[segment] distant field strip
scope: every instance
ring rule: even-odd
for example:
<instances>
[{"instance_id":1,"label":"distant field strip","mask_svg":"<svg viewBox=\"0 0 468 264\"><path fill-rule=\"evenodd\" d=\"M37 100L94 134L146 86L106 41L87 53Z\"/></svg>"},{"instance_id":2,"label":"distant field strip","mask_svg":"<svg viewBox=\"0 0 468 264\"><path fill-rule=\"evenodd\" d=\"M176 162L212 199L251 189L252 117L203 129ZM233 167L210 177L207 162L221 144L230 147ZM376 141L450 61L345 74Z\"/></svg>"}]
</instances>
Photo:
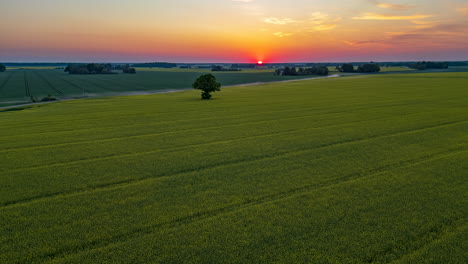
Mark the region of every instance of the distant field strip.
<instances>
[{"instance_id":1,"label":"distant field strip","mask_svg":"<svg viewBox=\"0 0 468 264\"><path fill-rule=\"evenodd\" d=\"M13 74L14 73L8 73L7 77L4 77L6 78L2 81L4 82L1 82L0 87L0 95L2 91L8 82L11 78Z\"/></svg>"},{"instance_id":2,"label":"distant field strip","mask_svg":"<svg viewBox=\"0 0 468 264\"><path fill-rule=\"evenodd\" d=\"M156 92L186 89L190 89L193 82L197 77L207 71L144 71L140 72L135 75L123 74L93 75L69 75L62 70L33 68L25 68L23 69L13 69L1 74L0 78L5 78L1 75L8 75L7 79L0 83L0 106L16 105L22 102L26 104L31 96L40 99L49 95L59 98L70 98L86 96L90 97L143 92ZM251 71L239 73L214 73L224 85L233 85L257 82L267 82L299 79L303 79L309 76L274 76L272 71ZM9 78L16 75L23 75L23 84L16 82L9 82ZM4 87L9 93L1 93Z\"/></svg>"},{"instance_id":3,"label":"distant field strip","mask_svg":"<svg viewBox=\"0 0 468 264\"><path fill-rule=\"evenodd\" d=\"M32 96L31 95L30 89L29 82L27 75L27 74L28 73L24 72L24 79L25 95L28 97Z\"/></svg>"},{"instance_id":4,"label":"distant field strip","mask_svg":"<svg viewBox=\"0 0 468 264\"><path fill-rule=\"evenodd\" d=\"M56 94L60 96L64 96L64 93L57 88L48 81L43 75L38 72L40 71L35 71L35 74L40 77L40 79L44 81L46 84L47 82L48 87L53 90Z\"/></svg>"},{"instance_id":5,"label":"distant field strip","mask_svg":"<svg viewBox=\"0 0 468 264\"><path fill-rule=\"evenodd\" d=\"M350 263L464 263L468 214L466 171L468 167L468 73L433 73L427 74L366 76L272 84L224 89L208 101L201 101L196 91L139 96L96 98L25 107L0 113L0 263ZM120 89L140 81L131 76L119 83L115 76L64 76L58 71L24 71L1 77L0 82L23 82L23 96L27 80L35 80L31 92L37 90L66 93L110 89ZM174 76L168 71L146 73Z\"/></svg>"}]
</instances>

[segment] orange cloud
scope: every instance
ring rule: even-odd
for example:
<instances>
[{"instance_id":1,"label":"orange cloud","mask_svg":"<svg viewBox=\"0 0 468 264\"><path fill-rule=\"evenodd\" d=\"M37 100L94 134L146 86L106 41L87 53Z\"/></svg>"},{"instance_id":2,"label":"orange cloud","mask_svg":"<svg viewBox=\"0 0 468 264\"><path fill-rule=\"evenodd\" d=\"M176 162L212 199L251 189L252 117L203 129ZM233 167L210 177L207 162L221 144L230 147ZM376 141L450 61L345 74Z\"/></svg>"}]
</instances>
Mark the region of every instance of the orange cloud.
<instances>
[{"instance_id":1,"label":"orange cloud","mask_svg":"<svg viewBox=\"0 0 468 264\"><path fill-rule=\"evenodd\" d=\"M376 6L380 8L396 10L406 10L416 7L413 5L395 4L389 3L385 3L375 0L369 0Z\"/></svg>"},{"instance_id":2,"label":"orange cloud","mask_svg":"<svg viewBox=\"0 0 468 264\"><path fill-rule=\"evenodd\" d=\"M337 27L337 25L335 24L323 24L325 25L320 25L313 27L313 30L316 31L322 31L331 30Z\"/></svg>"},{"instance_id":3,"label":"orange cloud","mask_svg":"<svg viewBox=\"0 0 468 264\"><path fill-rule=\"evenodd\" d=\"M361 16L357 17L353 17L352 19L359 20L415 20L428 18L433 16L431 15L425 15L419 14L403 16L397 15L378 14L372 13L365 13Z\"/></svg>"},{"instance_id":4,"label":"orange cloud","mask_svg":"<svg viewBox=\"0 0 468 264\"><path fill-rule=\"evenodd\" d=\"M293 33L285 33L281 32L277 32L273 34L273 35L281 38L286 37L293 35Z\"/></svg>"},{"instance_id":5,"label":"orange cloud","mask_svg":"<svg viewBox=\"0 0 468 264\"><path fill-rule=\"evenodd\" d=\"M299 22L288 18L279 19L274 17L269 17L271 18L265 18L263 21L263 22L273 24L281 25L285 25L290 23L294 23Z\"/></svg>"},{"instance_id":6,"label":"orange cloud","mask_svg":"<svg viewBox=\"0 0 468 264\"><path fill-rule=\"evenodd\" d=\"M468 7L461 7L463 8L458 8L457 11L467 16L468 16Z\"/></svg>"}]
</instances>

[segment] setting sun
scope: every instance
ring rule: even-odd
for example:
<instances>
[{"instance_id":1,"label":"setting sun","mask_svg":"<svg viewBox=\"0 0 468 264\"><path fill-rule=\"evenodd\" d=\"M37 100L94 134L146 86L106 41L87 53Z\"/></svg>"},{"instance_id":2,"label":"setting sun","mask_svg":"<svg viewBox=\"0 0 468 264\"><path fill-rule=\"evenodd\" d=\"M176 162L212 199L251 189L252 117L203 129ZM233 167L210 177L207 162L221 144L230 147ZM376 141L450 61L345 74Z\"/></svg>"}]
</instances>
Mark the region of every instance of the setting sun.
<instances>
[{"instance_id":1,"label":"setting sun","mask_svg":"<svg viewBox=\"0 0 468 264\"><path fill-rule=\"evenodd\" d=\"M263 61L258 61L257 64L259 65L263 65Z\"/></svg>"}]
</instances>

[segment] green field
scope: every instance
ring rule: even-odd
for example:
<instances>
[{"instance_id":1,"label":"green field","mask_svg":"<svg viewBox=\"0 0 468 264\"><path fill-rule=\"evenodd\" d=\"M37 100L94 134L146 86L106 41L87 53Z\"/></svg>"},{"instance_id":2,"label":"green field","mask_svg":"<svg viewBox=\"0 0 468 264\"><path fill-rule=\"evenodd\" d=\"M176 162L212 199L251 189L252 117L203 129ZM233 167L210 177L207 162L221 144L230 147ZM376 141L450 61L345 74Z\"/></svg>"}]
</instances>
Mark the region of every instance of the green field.
<instances>
[{"instance_id":1,"label":"green field","mask_svg":"<svg viewBox=\"0 0 468 264\"><path fill-rule=\"evenodd\" d=\"M172 93L86 99L0 110L0 263L467 263L468 193L468 73L414 74L363 76L226 88L215 94L213 100L202 101L195 90ZM135 76L63 76L51 85L65 92L90 84L115 91L152 75L139 74ZM23 72L15 72L9 81L21 87ZM26 73L34 82L46 84L40 74ZM114 86L104 86L103 79Z\"/></svg>"},{"instance_id":2,"label":"green field","mask_svg":"<svg viewBox=\"0 0 468 264\"><path fill-rule=\"evenodd\" d=\"M105 96L119 94L143 92L160 92L174 90L189 89L195 79L206 71L161 70L155 71L151 71L139 70L136 75L121 74L103 75L70 75L60 70L34 70L12 70L0 74L0 107L30 102L30 95L39 99L51 95L59 99L64 99L72 97L92 96ZM289 80L294 79L309 78L312 76L274 76L272 71L257 71L233 72L213 73L223 85L233 85L260 82L268 82Z\"/></svg>"}]
</instances>

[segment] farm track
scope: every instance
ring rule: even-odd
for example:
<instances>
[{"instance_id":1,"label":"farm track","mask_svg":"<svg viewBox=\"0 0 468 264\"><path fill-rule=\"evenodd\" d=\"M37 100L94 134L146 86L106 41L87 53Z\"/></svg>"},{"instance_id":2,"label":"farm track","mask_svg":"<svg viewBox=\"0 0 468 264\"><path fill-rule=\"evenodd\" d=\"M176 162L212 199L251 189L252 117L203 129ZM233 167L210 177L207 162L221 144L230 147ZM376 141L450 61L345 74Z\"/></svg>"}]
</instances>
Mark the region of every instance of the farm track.
<instances>
[{"instance_id":1,"label":"farm track","mask_svg":"<svg viewBox=\"0 0 468 264\"><path fill-rule=\"evenodd\" d=\"M24 81L25 91L26 97L31 97L29 82L28 80L26 71L24 71Z\"/></svg>"},{"instance_id":2,"label":"farm track","mask_svg":"<svg viewBox=\"0 0 468 264\"><path fill-rule=\"evenodd\" d=\"M463 121L449 122L444 124L428 126L416 129L404 130L392 133L378 135L371 137L361 138L344 141L339 141L310 148L297 149L290 151L286 151L263 155L253 158L252 157L233 160L226 162L222 162L216 165L199 167L194 169L182 170L174 174L170 175L151 176L99 185L89 188L84 188L66 192L58 192L45 195L36 196L31 198L5 202L0 204L0 209L26 204L37 200L48 199L59 196L69 196L91 191L98 191L106 189L117 188L132 184L137 184L149 180L159 180L163 178L168 178L196 171L201 171L246 163L250 163L267 160L280 158L286 156L294 155L338 146L357 144L363 142L379 139L403 135L410 134L437 128L468 122L468 120ZM130 157L152 153L156 153L160 151L152 151L150 152L134 153L130 154L118 155L69 162L52 164L44 166L32 167L12 170L4 172L14 172L28 170L32 170L83 163L99 160L108 160L117 158Z\"/></svg>"},{"instance_id":3,"label":"farm track","mask_svg":"<svg viewBox=\"0 0 468 264\"><path fill-rule=\"evenodd\" d=\"M83 81L85 82L95 86L103 90L104 91L108 91L108 93L114 93L114 91L109 89L102 85L96 82L92 81L88 79L84 80Z\"/></svg>"},{"instance_id":4,"label":"farm track","mask_svg":"<svg viewBox=\"0 0 468 264\"><path fill-rule=\"evenodd\" d=\"M13 72L9 73L8 72L8 76L5 79L0 85L0 94L4 88L9 81L12 77L13 76Z\"/></svg>"},{"instance_id":5,"label":"farm track","mask_svg":"<svg viewBox=\"0 0 468 264\"><path fill-rule=\"evenodd\" d=\"M50 87L49 88L56 92L59 96L64 96L64 93L53 85L53 84L44 77L37 71L33 72Z\"/></svg>"},{"instance_id":6,"label":"farm track","mask_svg":"<svg viewBox=\"0 0 468 264\"><path fill-rule=\"evenodd\" d=\"M75 83L70 81L65 78L61 78L59 79L66 83L70 85L72 87L80 91L81 92L83 92L83 94L86 93L86 90Z\"/></svg>"},{"instance_id":7,"label":"farm track","mask_svg":"<svg viewBox=\"0 0 468 264\"><path fill-rule=\"evenodd\" d=\"M36 260L55 258L78 254L85 251L95 250L119 243L123 243L133 238L151 235L155 229L174 229L181 226L193 224L211 218L233 213L240 210L244 210L255 206L264 205L304 195L310 192L322 189L329 188L355 181L371 178L396 170L422 165L429 162L450 157L468 151L467 149L458 149L445 152L443 152L417 159L400 162L377 168L368 174L362 176L358 173L351 174L315 184L311 184L281 192L252 199L247 200L243 202L209 210L182 217L169 221L139 228L136 228L110 238L101 239L75 246L61 249L49 254L39 255L33 259Z\"/></svg>"}]
</instances>

